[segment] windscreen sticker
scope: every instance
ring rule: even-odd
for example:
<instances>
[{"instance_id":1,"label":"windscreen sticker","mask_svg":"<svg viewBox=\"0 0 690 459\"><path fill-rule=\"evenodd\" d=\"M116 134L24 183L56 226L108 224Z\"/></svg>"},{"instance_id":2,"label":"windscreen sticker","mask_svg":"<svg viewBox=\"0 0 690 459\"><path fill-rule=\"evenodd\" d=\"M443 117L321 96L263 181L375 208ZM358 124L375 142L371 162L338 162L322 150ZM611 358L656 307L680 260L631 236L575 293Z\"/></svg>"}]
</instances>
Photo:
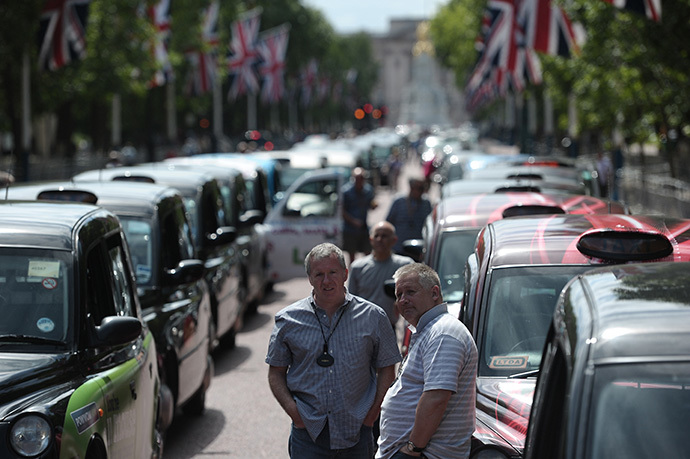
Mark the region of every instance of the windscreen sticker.
<instances>
[{"instance_id":1,"label":"windscreen sticker","mask_svg":"<svg viewBox=\"0 0 690 459\"><path fill-rule=\"evenodd\" d=\"M77 428L78 433L81 434L95 424L99 419L99 415L97 407L94 401L90 404L70 413L70 417L71 416Z\"/></svg>"},{"instance_id":2,"label":"windscreen sticker","mask_svg":"<svg viewBox=\"0 0 690 459\"><path fill-rule=\"evenodd\" d=\"M59 273L60 261L34 260L33 261L29 261L28 276L40 277L45 278L51 277L52 278L59 278Z\"/></svg>"},{"instance_id":3,"label":"windscreen sticker","mask_svg":"<svg viewBox=\"0 0 690 459\"><path fill-rule=\"evenodd\" d=\"M523 369L527 368L527 364L530 356L493 356L490 361L489 368L496 369Z\"/></svg>"},{"instance_id":4,"label":"windscreen sticker","mask_svg":"<svg viewBox=\"0 0 690 459\"><path fill-rule=\"evenodd\" d=\"M36 324L36 325L39 330L45 333L48 333L53 331L55 327L55 326L54 322L49 318L43 317L39 319L38 320Z\"/></svg>"},{"instance_id":5,"label":"windscreen sticker","mask_svg":"<svg viewBox=\"0 0 690 459\"><path fill-rule=\"evenodd\" d=\"M46 289L51 290L56 288L57 286L57 280L54 278L46 278L42 280L42 286Z\"/></svg>"}]
</instances>

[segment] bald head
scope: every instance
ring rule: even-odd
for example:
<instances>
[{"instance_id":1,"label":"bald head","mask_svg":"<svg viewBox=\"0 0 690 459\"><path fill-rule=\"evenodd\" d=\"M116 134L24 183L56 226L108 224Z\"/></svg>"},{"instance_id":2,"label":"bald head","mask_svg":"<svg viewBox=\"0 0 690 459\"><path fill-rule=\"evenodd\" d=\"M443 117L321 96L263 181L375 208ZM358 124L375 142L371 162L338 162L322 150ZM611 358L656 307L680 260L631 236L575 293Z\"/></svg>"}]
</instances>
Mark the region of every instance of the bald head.
<instances>
[{"instance_id":1,"label":"bald head","mask_svg":"<svg viewBox=\"0 0 690 459\"><path fill-rule=\"evenodd\" d=\"M398 239L396 233L394 225L387 221L381 221L374 225L370 231L370 239L373 257L378 261L384 261L389 259L392 254L392 249Z\"/></svg>"}]
</instances>

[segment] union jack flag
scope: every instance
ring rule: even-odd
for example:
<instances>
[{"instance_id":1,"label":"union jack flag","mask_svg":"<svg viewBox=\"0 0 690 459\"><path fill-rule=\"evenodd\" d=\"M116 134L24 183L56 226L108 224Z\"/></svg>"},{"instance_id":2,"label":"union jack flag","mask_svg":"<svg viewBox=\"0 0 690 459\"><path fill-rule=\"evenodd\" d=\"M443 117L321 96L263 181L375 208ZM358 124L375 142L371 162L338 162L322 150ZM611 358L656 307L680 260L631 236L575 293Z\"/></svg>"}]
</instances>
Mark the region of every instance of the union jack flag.
<instances>
[{"instance_id":1,"label":"union jack flag","mask_svg":"<svg viewBox=\"0 0 690 459\"><path fill-rule=\"evenodd\" d=\"M187 83L187 94L201 95L209 91L212 87L216 78L217 70L217 61L218 33L217 27L218 21L220 4L218 0L214 0L203 13L201 37L203 49L189 51L185 54L192 67Z\"/></svg>"},{"instance_id":2,"label":"union jack flag","mask_svg":"<svg viewBox=\"0 0 690 459\"><path fill-rule=\"evenodd\" d=\"M159 68L154 75L153 79L149 82L149 86L154 87L163 85L168 81L172 79L172 66L169 59L168 50L168 43L171 32L170 3L171 0L161 0L156 4L148 8L147 13L153 24L156 34L152 44L152 53Z\"/></svg>"},{"instance_id":3,"label":"union jack flag","mask_svg":"<svg viewBox=\"0 0 690 459\"><path fill-rule=\"evenodd\" d=\"M625 9L646 15L650 19L660 23L661 19L661 0L603 0L621 9Z\"/></svg>"},{"instance_id":4,"label":"union jack flag","mask_svg":"<svg viewBox=\"0 0 690 459\"><path fill-rule=\"evenodd\" d=\"M89 0L47 0L41 12L39 39L40 38L39 67L45 69L56 70L60 68L74 60L83 59L86 53L85 29L88 13Z\"/></svg>"},{"instance_id":5,"label":"union jack flag","mask_svg":"<svg viewBox=\"0 0 690 459\"><path fill-rule=\"evenodd\" d=\"M584 29L578 23L572 23L564 10L557 5L552 4L551 0L521 0L520 7L519 20L525 30L527 46L535 50L546 54L567 57L578 54L585 37Z\"/></svg>"},{"instance_id":6,"label":"union jack flag","mask_svg":"<svg viewBox=\"0 0 690 459\"><path fill-rule=\"evenodd\" d=\"M317 80L318 72L318 63L316 59L311 59L308 63L306 67L302 70L301 75L302 86L301 101L303 106L307 106L311 101L312 90L314 89Z\"/></svg>"},{"instance_id":7,"label":"union jack flag","mask_svg":"<svg viewBox=\"0 0 690 459\"><path fill-rule=\"evenodd\" d=\"M261 33L258 49L261 58L260 69L260 73L263 78L263 85L261 93L261 98L263 102L270 103L275 103L283 98L285 91L284 77L285 69L285 59L288 43L290 24L284 24Z\"/></svg>"},{"instance_id":8,"label":"union jack flag","mask_svg":"<svg viewBox=\"0 0 690 459\"><path fill-rule=\"evenodd\" d=\"M257 41L260 24L260 16L263 8L257 7L245 13L236 21L231 25L232 38L230 46L231 52L228 62L228 68L233 79L228 96L232 99L236 99L239 96L245 93L256 93L259 89L259 83L255 68L255 66L258 62L259 56L257 49Z\"/></svg>"}]
</instances>

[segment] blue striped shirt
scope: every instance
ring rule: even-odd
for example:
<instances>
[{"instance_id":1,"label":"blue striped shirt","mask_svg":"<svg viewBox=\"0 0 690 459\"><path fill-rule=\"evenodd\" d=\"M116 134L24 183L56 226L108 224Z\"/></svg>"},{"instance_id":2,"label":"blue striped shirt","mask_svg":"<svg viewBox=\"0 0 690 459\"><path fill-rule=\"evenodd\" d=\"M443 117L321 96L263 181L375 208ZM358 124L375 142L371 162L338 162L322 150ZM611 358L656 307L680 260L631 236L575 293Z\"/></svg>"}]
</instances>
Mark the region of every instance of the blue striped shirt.
<instances>
[{"instance_id":1,"label":"blue striped shirt","mask_svg":"<svg viewBox=\"0 0 690 459\"><path fill-rule=\"evenodd\" d=\"M456 318L447 313L447 307L445 303L435 307L423 314L411 339L410 350L398 373L398 377L386 394L382 406L380 428L379 447L376 458L389 458L408 442L415 420L415 412L423 391L443 389L453 392L440 425L429 441L424 453L430 459L469 457L471 440L475 427L477 351L474 341L466 327Z\"/></svg>"},{"instance_id":2,"label":"blue striped shirt","mask_svg":"<svg viewBox=\"0 0 690 459\"><path fill-rule=\"evenodd\" d=\"M296 302L278 312L275 318L275 325L270 338L266 361L270 366L288 367L287 385L296 401L300 415L312 439L316 439L328 420L331 449L345 449L353 446L358 442L362 423L374 401L376 390L376 369L393 365L401 361L401 357L393 330L386 314L381 308L359 297L346 293L346 301L330 319L324 310L315 305L312 296ZM328 341L329 354L334 358L334 364L329 367L317 366L316 359L323 353L324 341L320 324L327 339L341 314L345 314Z\"/></svg>"}]
</instances>

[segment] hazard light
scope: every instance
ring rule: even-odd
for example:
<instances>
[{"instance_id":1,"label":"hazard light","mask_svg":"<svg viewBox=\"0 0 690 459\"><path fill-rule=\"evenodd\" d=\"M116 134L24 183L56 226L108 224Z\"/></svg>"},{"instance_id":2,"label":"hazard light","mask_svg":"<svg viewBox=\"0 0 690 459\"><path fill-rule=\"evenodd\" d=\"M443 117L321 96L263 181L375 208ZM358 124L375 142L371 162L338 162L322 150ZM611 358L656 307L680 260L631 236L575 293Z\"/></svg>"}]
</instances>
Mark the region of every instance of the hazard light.
<instances>
[{"instance_id":1,"label":"hazard light","mask_svg":"<svg viewBox=\"0 0 690 459\"><path fill-rule=\"evenodd\" d=\"M657 233L627 232L605 230L582 235L577 244L577 248L583 255L606 260L622 262L629 261L646 261L664 258L673 252L673 247L670 241L663 235Z\"/></svg>"}]
</instances>

